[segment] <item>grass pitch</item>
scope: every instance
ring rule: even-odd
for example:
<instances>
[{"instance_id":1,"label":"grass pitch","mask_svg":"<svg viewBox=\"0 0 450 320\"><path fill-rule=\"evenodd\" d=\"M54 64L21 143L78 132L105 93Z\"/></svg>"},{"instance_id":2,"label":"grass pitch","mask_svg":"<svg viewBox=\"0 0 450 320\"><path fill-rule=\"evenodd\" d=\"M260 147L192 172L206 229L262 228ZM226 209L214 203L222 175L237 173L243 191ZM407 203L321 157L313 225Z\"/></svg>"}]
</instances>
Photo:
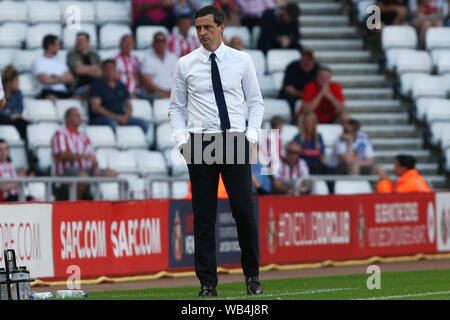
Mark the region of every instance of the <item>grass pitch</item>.
<instances>
[{"instance_id":1,"label":"grass pitch","mask_svg":"<svg viewBox=\"0 0 450 320\"><path fill-rule=\"evenodd\" d=\"M294 278L261 281L265 292L262 296L247 296L244 282L227 283L219 284L217 288L218 298L210 298L210 300L245 300L249 299L266 300L318 300L379 299L383 300L396 299L413 299L450 300L450 270L433 270L429 271L399 272L381 272L381 288L369 290L367 286L367 281L371 274L361 274L320 277ZM100 300L192 300L198 299L199 286L191 287L184 287L171 288L156 288L141 290L92 292L87 299Z\"/></svg>"}]
</instances>

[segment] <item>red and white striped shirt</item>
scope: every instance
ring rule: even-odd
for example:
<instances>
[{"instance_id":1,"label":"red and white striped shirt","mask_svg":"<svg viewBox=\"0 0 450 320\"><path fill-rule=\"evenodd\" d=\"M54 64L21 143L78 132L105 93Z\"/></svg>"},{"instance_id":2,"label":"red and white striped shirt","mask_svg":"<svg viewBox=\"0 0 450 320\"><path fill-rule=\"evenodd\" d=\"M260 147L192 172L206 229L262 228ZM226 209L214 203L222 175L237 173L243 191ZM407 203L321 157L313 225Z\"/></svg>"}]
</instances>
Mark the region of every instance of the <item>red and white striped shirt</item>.
<instances>
[{"instance_id":1,"label":"red and white striped shirt","mask_svg":"<svg viewBox=\"0 0 450 320\"><path fill-rule=\"evenodd\" d=\"M290 167L286 161L282 160L279 165L278 171L274 174L274 178L278 180L295 180L301 177L305 177L309 176L309 169L307 164L303 159L299 159L297 163L292 167Z\"/></svg>"},{"instance_id":2,"label":"red and white striped shirt","mask_svg":"<svg viewBox=\"0 0 450 320\"><path fill-rule=\"evenodd\" d=\"M15 169L11 162L0 162L0 178L16 178L17 174ZM20 193L18 188L15 188L8 191L3 192L1 196L2 196L2 200L7 198L12 195L16 195Z\"/></svg>"},{"instance_id":3,"label":"red and white striped shirt","mask_svg":"<svg viewBox=\"0 0 450 320\"><path fill-rule=\"evenodd\" d=\"M181 57L191 52L199 47L200 43L196 35L188 35L186 39L185 37L178 32L174 32L169 35L168 50L173 53L178 57Z\"/></svg>"},{"instance_id":4,"label":"red and white striped shirt","mask_svg":"<svg viewBox=\"0 0 450 320\"><path fill-rule=\"evenodd\" d=\"M120 79L125 85L129 92L136 94L139 88L139 62L138 57L132 54L128 56L122 54L118 54L115 59L117 72L119 73Z\"/></svg>"},{"instance_id":5,"label":"red and white striped shirt","mask_svg":"<svg viewBox=\"0 0 450 320\"><path fill-rule=\"evenodd\" d=\"M72 154L96 155L95 150L87 135L82 132L72 130L66 126L64 126L56 131L51 142L52 152L54 156L62 152L68 152ZM89 169L93 167L92 161L84 159L76 160L68 160L64 161L58 160L54 157L56 175L61 176L67 168L78 168Z\"/></svg>"}]
</instances>

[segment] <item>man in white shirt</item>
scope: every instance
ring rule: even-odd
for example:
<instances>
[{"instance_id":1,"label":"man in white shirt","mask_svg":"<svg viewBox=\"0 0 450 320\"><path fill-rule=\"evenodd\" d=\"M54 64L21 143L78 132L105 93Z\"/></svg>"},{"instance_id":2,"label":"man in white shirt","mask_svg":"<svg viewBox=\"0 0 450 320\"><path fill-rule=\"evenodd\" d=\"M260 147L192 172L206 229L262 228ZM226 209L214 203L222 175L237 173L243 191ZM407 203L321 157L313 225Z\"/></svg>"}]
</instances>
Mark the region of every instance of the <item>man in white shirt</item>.
<instances>
[{"instance_id":1,"label":"man in white shirt","mask_svg":"<svg viewBox=\"0 0 450 320\"><path fill-rule=\"evenodd\" d=\"M176 55L168 51L167 46L167 39L165 34L161 32L157 32L154 36L152 46L154 50L150 50L144 59L141 70L142 74L143 84L149 95L153 98L169 98L172 85L172 77L173 71L178 59Z\"/></svg>"},{"instance_id":2,"label":"man in white shirt","mask_svg":"<svg viewBox=\"0 0 450 320\"><path fill-rule=\"evenodd\" d=\"M37 80L37 97L41 99L49 99L55 102L58 98L62 99L70 97L69 91L66 85L72 82L74 79L73 75L70 71L66 63L63 62L56 56L61 47L60 41L55 35L46 35L43 41L44 54L38 57L34 60L32 69L33 73Z\"/></svg>"},{"instance_id":3,"label":"man in white shirt","mask_svg":"<svg viewBox=\"0 0 450 320\"><path fill-rule=\"evenodd\" d=\"M194 216L195 270L201 284L200 297L216 296L217 274L217 266L215 252L215 227L219 174L221 174L228 195L233 216L236 222L239 243L242 255L241 260L248 294L262 294L263 290L259 280L259 247L257 227L253 211L251 168L249 159L250 146L257 143L258 133L263 117L264 107L255 69L251 58L247 53L230 48L223 43L224 21L223 13L215 6L207 6L196 12L195 25L201 46L189 54L179 59L175 71L168 114L172 129L172 137L188 163L192 192L192 201ZM246 124L245 105L248 109L248 125ZM214 157L212 163L210 157Z\"/></svg>"},{"instance_id":4,"label":"man in white shirt","mask_svg":"<svg viewBox=\"0 0 450 320\"><path fill-rule=\"evenodd\" d=\"M6 105L6 101L5 94L3 88L1 77L0 78L0 109L1 109Z\"/></svg>"}]
</instances>

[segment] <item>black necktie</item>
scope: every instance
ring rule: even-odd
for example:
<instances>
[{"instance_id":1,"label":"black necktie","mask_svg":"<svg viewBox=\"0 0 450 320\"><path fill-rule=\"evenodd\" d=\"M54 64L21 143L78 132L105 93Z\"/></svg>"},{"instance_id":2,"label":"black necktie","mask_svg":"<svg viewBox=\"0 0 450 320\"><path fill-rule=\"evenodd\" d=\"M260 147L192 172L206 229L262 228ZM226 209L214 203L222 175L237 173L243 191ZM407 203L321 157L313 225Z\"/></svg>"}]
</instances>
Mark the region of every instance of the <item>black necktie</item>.
<instances>
[{"instance_id":1,"label":"black necktie","mask_svg":"<svg viewBox=\"0 0 450 320\"><path fill-rule=\"evenodd\" d=\"M212 83L216 102L218 107L220 120L221 122L221 127L224 132L226 132L226 129L230 129L230 122L229 118L226 104L223 91L221 80L217 64L215 60L216 56L215 53L211 53L210 57L211 59L211 71Z\"/></svg>"}]
</instances>

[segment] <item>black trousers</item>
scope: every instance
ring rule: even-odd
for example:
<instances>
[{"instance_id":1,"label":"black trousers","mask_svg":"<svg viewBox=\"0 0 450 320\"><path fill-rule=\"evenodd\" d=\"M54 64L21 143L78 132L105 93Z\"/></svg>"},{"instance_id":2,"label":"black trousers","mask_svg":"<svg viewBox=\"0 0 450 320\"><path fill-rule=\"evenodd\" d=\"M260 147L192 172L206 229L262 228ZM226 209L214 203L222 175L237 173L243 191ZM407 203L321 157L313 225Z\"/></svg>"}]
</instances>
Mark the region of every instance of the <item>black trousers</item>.
<instances>
[{"instance_id":1,"label":"black trousers","mask_svg":"<svg viewBox=\"0 0 450 320\"><path fill-rule=\"evenodd\" d=\"M244 134L230 136L226 134L192 134L190 139L183 152L188 165L192 191L192 202L194 217L195 270L202 286L216 286L218 281L217 271L215 235L215 228L217 209L217 194L219 179L221 173L229 198L232 214L237 226L238 239L241 251L241 263L245 277L259 276L259 251L258 230L253 209L251 170L249 159L249 144ZM208 151L212 142L216 140L222 136L223 146L218 148L213 154L220 153L219 158L223 159L222 163L208 163L208 161L194 162L194 152ZM239 143L245 147L245 163L236 163L243 149L237 151ZM226 145L230 146L234 152L231 163L227 163L227 150ZM186 153L186 147L190 151Z\"/></svg>"}]
</instances>

